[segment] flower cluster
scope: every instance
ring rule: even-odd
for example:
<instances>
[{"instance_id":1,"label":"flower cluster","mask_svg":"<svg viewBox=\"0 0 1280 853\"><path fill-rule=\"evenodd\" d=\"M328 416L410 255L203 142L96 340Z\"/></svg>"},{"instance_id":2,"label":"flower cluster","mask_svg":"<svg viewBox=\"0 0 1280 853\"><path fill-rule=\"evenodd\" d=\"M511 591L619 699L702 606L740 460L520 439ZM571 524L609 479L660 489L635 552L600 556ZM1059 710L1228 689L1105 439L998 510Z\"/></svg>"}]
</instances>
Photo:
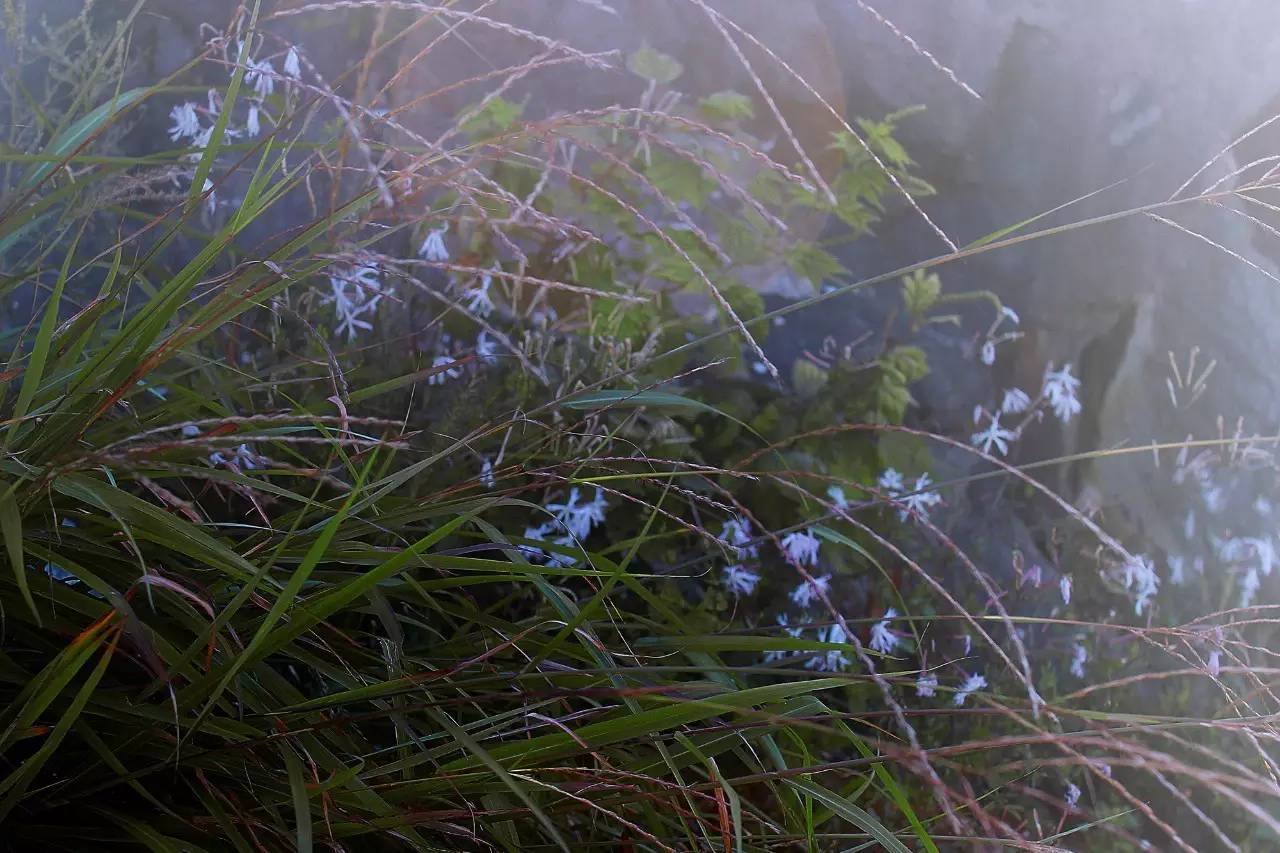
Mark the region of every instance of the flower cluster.
<instances>
[{"instance_id":1,"label":"flower cluster","mask_svg":"<svg viewBox=\"0 0 1280 853\"><path fill-rule=\"evenodd\" d=\"M895 504L899 506L899 518L904 521L913 516L923 520L928 519L930 509L942 503L941 495L936 491L928 488L933 484L928 473L923 473L918 476L912 486L908 487L902 474L893 468L888 468L878 478L877 485L881 492L895 499Z\"/></svg>"},{"instance_id":2,"label":"flower cluster","mask_svg":"<svg viewBox=\"0 0 1280 853\"><path fill-rule=\"evenodd\" d=\"M271 60L248 57L245 64L244 82L253 91L248 100L244 125L227 124L223 132L230 138L257 136L261 131L261 116L267 111L265 100L274 94L278 75ZM201 109L195 102L188 101L174 106L170 111L170 118L173 123L168 132L170 140L175 143L186 141L198 152L207 146L222 107L221 96L215 89L208 92L207 108L202 109L209 123L202 122ZM290 46L283 64L283 74L287 81L301 81L301 60L296 48ZM240 43L237 47L237 57L244 46Z\"/></svg>"},{"instance_id":3,"label":"flower cluster","mask_svg":"<svg viewBox=\"0 0 1280 853\"><path fill-rule=\"evenodd\" d=\"M726 587L735 597L751 595L754 591L760 579L760 573L746 569L741 563L725 566L721 573Z\"/></svg>"},{"instance_id":4,"label":"flower cluster","mask_svg":"<svg viewBox=\"0 0 1280 853\"><path fill-rule=\"evenodd\" d=\"M1160 579L1151 560L1145 555L1137 555L1130 559L1125 560L1121 568L1121 577L1124 587L1134 596L1135 614L1140 615L1147 609L1158 590Z\"/></svg>"},{"instance_id":5,"label":"flower cluster","mask_svg":"<svg viewBox=\"0 0 1280 853\"><path fill-rule=\"evenodd\" d=\"M1276 554L1273 541L1270 537L1260 536L1258 537L1233 537L1217 543L1218 557L1224 562L1235 566L1239 574L1240 608L1251 608L1261 586L1262 578L1269 577L1276 563Z\"/></svg>"},{"instance_id":6,"label":"flower cluster","mask_svg":"<svg viewBox=\"0 0 1280 853\"><path fill-rule=\"evenodd\" d=\"M1043 383L1039 394L1034 399L1024 390L1015 387L1004 390L999 406L993 412L980 405L974 408L973 421L976 426L986 420L986 427L970 435L970 442L987 454L1008 455L1011 443L1019 439L1024 428L1031 422L1042 418L1047 408L1065 424L1082 411L1082 405L1078 397L1080 380L1072 375L1070 363L1055 371L1051 362L1046 368ZM1011 428L1001 422L1004 416L1021 416L1021 422Z\"/></svg>"},{"instance_id":7,"label":"flower cluster","mask_svg":"<svg viewBox=\"0 0 1280 853\"><path fill-rule=\"evenodd\" d=\"M392 288L384 288L379 269L370 263L340 268L330 273L328 279L330 291L322 300L325 304L333 304L337 321L336 334L341 335L345 334L349 343L355 339L359 330L373 330L372 322L367 318L373 315L383 297L393 292Z\"/></svg>"},{"instance_id":8,"label":"flower cluster","mask_svg":"<svg viewBox=\"0 0 1280 853\"><path fill-rule=\"evenodd\" d=\"M1072 658L1070 666L1070 671L1073 676L1082 679L1085 677L1085 664L1088 659L1088 652L1084 645L1077 641L1072 648Z\"/></svg>"},{"instance_id":9,"label":"flower cluster","mask_svg":"<svg viewBox=\"0 0 1280 853\"><path fill-rule=\"evenodd\" d=\"M1001 413L987 413L983 410L975 411L975 423L979 420L982 414L987 414L988 424L986 428L971 435L971 443L981 449L983 453L992 454L993 450L1002 456L1007 456L1009 449L1009 442L1016 441L1019 436L1019 431L1008 429L1002 426L1000 421Z\"/></svg>"},{"instance_id":10,"label":"flower cluster","mask_svg":"<svg viewBox=\"0 0 1280 853\"><path fill-rule=\"evenodd\" d=\"M828 594L830 587L831 577L828 573L820 576L813 576L811 580L802 581L790 594L790 600L798 606L807 607L814 601Z\"/></svg>"},{"instance_id":11,"label":"flower cluster","mask_svg":"<svg viewBox=\"0 0 1280 853\"><path fill-rule=\"evenodd\" d=\"M1071 418L1083 409L1077 395L1080 385L1079 379L1071 375L1071 365L1066 363L1060 371L1053 371L1051 362L1046 369L1041 396L1047 400L1055 415L1064 423L1069 422Z\"/></svg>"},{"instance_id":12,"label":"flower cluster","mask_svg":"<svg viewBox=\"0 0 1280 853\"><path fill-rule=\"evenodd\" d=\"M596 526L604 521L608 505L601 490L597 489L592 500L583 502L579 488L572 487L565 501L545 504L545 509L552 514L553 519L540 525L528 527L524 534L525 538L548 542L565 547L578 548ZM549 565L563 567L574 564L574 557L558 553L550 555L540 549L525 547L526 554L547 560Z\"/></svg>"},{"instance_id":13,"label":"flower cluster","mask_svg":"<svg viewBox=\"0 0 1280 853\"><path fill-rule=\"evenodd\" d=\"M963 706L971 695L987 687L987 681L983 675L979 674L974 674L967 677L960 687L953 696L953 704L957 707Z\"/></svg>"},{"instance_id":14,"label":"flower cluster","mask_svg":"<svg viewBox=\"0 0 1280 853\"><path fill-rule=\"evenodd\" d=\"M870 648L884 655L889 655L897 649L900 641L898 637L889 627L891 621L897 616L896 608L889 608L885 613L881 621L874 624L871 629Z\"/></svg>"},{"instance_id":15,"label":"flower cluster","mask_svg":"<svg viewBox=\"0 0 1280 853\"><path fill-rule=\"evenodd\" d=\"M805 666L810 669L825 672L838 672L847 668L851 663L842 650L825 650L806 661ZM847 636L843 628L836 622L817 631L817 638L819 642L843 645L847 643Z\"/></svg>"},{"instance_id":16,"label":"flower cluster","mask_svg":"<svg viewBox=\"0 0 1280 853\"><path fill-rule=\"evenodd\" d=\"M820 542L815 534L810 530L804 531L795 531L784 536L781 541L782 549L788 559L801 565L816 565Z\"/></svg>"},{"instance_id":17,"label":"flower cluster","mask_svg":"<svg viewBox=\"0 0 1280 853\"><path fill-rule=\"evenodd\" d=\"M1018 314L1007 306L1001 306L994 321L988 331L979 351L979 356L982 363L989 366L994 364L996 356L996 347L1001 344L1015 340L1021 337L1022 333L1016 330L1020 322ZM1001 331L1007 322L1009 330Z\"/></svg>"}]
</instances>

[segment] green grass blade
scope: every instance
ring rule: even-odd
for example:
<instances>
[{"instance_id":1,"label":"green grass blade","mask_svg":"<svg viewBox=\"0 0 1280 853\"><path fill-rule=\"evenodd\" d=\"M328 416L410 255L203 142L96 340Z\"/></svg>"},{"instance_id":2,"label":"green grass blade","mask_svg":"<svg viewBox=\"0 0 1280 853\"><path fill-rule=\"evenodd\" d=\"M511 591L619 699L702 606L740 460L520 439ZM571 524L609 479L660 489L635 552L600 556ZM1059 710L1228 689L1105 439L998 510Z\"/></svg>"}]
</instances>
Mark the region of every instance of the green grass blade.
<instances>
[{"instance_id":1,"label":"green grass blade","mask_svg":"<svg viewBox=\"0 0 1280 853\"><path fill-rule=\"evenodd\" d=\"M870 813L843 797L808 780L798 779L785 779L785 784L792 788L805 794L828 808L833 812L871 835L882 848L893 853L911 853L910 849Z\"/></svg>"}]
</instances>

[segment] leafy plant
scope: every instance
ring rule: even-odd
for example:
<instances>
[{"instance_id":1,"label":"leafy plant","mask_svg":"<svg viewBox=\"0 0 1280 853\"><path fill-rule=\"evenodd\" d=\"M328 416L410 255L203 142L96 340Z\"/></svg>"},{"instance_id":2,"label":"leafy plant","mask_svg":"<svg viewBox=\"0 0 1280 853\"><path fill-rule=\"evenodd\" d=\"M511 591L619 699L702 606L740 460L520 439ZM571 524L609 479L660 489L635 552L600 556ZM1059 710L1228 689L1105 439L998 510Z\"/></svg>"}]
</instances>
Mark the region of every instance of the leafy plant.
<instances>
[{"instance_id":1,"label":"leafy plant","mask_svg":"<svg viewBox=\"0 0 1280 853\"><path fill-rule=\"evenodd\" d=\"M873 844L897 851L1031 836L1047 846L1071 832L1118 845L1182 819L1147 794L1173 775L1233 804L1232 838L1274 828L1241 794L1268 796L1263 773L1201 771L1178 732L1189 720L1120 701L1129 683L1158 683L1174 709L1206 700L1153 669L1143 647L1100 659L1097 685L1081 689L1053 662L1031 671L1022 641L1029 630L1093 654L1074 633L1096 608L1151 581L1091 519L1069 512L1092 539L1067 538L1045 510L1043 534L1066 567L1106 558L1106 581L1058 585L1021 564L1017 589L1002 590L945 534L934 449L974 454L969 445L911 427L912 388L930 369L915 334L951 299L929 263L905 272L906 334L836 344L798 359L775 381L763 342L769 321L857 286L832 253L782 227L796 213L832 214L863 239L898 192L928 193L894 134L901 113L836 134L844 168L829 177L834 204L801 165L774 161L742 126L757 107L739 93L719 92L680 112L680 63L648 47L625 60L646 85L640 107L534 116L505 82L429 139L400 115L366 109L260 21L255 3L206 45L222 79L205 107L167 84L124 91L115 66L62 104L57 120L2 155L11 176L0 209L8 288L32 287L37 309L11 332L0 411L0 607L0 817L9 846L77 849L111 836L154 850L537 848L755 849ZM174 122L166 150L122 154L119 130L155 105ZM1193 720L1241 767L1267 722L1223 725L1206 713ZM1063 366L1019 406L1026 420L1071 408L1076 379ZM784 268L812 283L814 296L770 312L753 283ZM599 58L519 32L534 46L511 80L553 61L589 66ZM1159 636L1176 654L1227 640L1191 626ZM1003 599L1042 607L1041 585L1075 612L1012 617ZM988 293L998 312L986 342L1008 341L1018 320ZM1030 477L1008 466L995 473L1053 502ZM948 497L995 478L984 472L946 485ZM410 13L389 7L386 32L409 31ZM1040 832L1048 805L1074 826ZM991 663L977 673L970 641Z\"/></svg>"}]
</instances>

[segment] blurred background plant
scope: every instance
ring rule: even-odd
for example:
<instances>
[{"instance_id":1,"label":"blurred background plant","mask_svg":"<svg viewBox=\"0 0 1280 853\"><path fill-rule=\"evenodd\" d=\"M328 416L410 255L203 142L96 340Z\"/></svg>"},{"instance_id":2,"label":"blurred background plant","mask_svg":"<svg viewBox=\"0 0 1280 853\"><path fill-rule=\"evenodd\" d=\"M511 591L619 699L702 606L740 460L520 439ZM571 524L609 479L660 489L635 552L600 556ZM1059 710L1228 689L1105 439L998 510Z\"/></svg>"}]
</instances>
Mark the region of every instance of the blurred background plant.
<instances>
[{"instance_id":1,"label":"blurred background plant","mask_svg":"<svg viewBox=\"0 0 1280 853\"><path fill-rule=\"evenodd\" d=\"M1050 849L1076 842L1115 847L1265 844L1273 831L1269 670L1257 664L1270 624L1150 623L1161 577L1148 557L1005 461L1025 431L1081 412L1072 366L1045 365L1042 385L975 402L973 435L937 436L917 414L911 388L930 376L929 348L944 340L978 372L1021 333L1019 316L991 292L945 291L936 268L963 250L870 280L853 280L833 247L868 237L887 208L917 205L932 192L896 136L911 112L841 124L820 170L763 91L681 92L682 64L655 47L595 54L487 14L488 4L245 4L201 29L202 52L157 83L128 64L139 3L120 15L87 5L68 25L36 26L23 4L7 4L9 133L0 232L9 323L0 427L0 522L9 570L0 576L0 816L10 848L85 849L117 836L146 849L642 848L647 849L938 849L962 842ZM1023 493L1029 526L1053 565L976 563L950 535L951 496L995 478ZM383 95L432 56L432 38L408 66L383 67L390 44L433 26L439 40L470 27L502 32L525 49L393 107ZM823 343L778 368L764 344L791 313L881 283L901 288L879 333ZM640 89L632 106L543 111L525 79L562 65L584 75L626 69ZM335 71L320 42L292 41L284 25L301 15L337 20L369 52ZM1228 558L1269 575L1270 551L1239 537ZM454 89L476 90L463 110L442 116L431 100ZM762 292L782 278L798 296L770 309ZM967 476L954 461L979 455L989 469ZM974 244L969 252L999 250L1011 231Z\"/></svg>"}]
</instances>

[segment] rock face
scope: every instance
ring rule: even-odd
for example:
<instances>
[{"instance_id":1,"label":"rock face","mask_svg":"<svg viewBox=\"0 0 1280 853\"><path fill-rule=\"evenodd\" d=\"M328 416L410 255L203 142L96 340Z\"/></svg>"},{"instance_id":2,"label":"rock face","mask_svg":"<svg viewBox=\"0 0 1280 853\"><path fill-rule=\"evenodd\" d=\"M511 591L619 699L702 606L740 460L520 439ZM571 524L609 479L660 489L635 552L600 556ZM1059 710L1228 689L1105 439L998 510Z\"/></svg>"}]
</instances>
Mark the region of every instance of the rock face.
<instances>
[{"instance_id":1,"label":"rock face","mask_svg":"<svg viewBox=\"0 0 1280 853\"><path fill-rule=\"evenodd\" d=\"M1280 7L1266 2L1215 3L1144 0L1122 3L1087 3L900 0L880 10L983 96L981 102L965 93L855 2L823 7L838 38L852 111L865 112L923 102L929 109L904 127L904 139L940 192L927 209L961 244L1116 182L1124 183L1037 224L1042 227L1165 200L1193 173L1236 138L1280 111ZM1273 279L1280 239L1230 210L1199 202L1159 212L1259 266L1258 270L1195 237L1141 215L985 255L941 271L945 282L962 287L993 287L1020 312L1031 335L1003 355L1007 382L1037 387L1045 361L1072 361L1083 374L1087 412L1064 438L1068 452L1216 434L1219 415L1232 433L1241 418L1246 433L1275 434L1280 416L1280 338L1271 332L1280 315L1280 283ZM1150 453L1109 459L1076 471L1058 483L1073 496L1125 507L1133 523L1159 546L1172 550L1183 521L1166 489L1172 455L1156 470ZM859 273L873 274L899 261L937 252L941 246L903 212L872 256L853 260ZM1185 196L1280 148L1279 122L1207 170ZM1212 359L1218 366L1199 401L1169 399L1170 353L1183 371L1192 348L1199 347L1197 374ZM1248 212L1267 220L1268 211L1252 206Z\"/></svg>"}]
</instances>

